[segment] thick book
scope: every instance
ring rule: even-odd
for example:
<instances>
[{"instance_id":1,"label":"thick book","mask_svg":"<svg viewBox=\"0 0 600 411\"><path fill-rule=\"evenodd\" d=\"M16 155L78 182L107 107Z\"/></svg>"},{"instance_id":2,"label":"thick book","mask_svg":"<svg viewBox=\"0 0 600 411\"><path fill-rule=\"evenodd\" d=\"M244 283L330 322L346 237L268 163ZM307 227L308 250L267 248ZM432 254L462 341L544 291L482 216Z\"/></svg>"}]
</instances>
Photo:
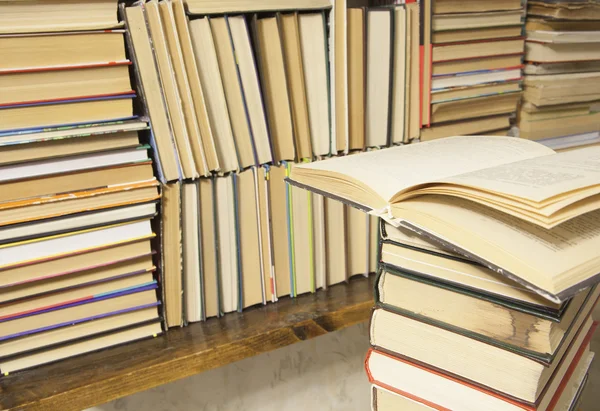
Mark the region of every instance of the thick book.
<instances>
[{"instance_id":1,"label":"thick book","mask_svg":"<svg viewBox=\"0 0 600 411\"><path fill-rule=\"evenodd\" d=\"M184 124L181 128L187 129L187 135L194 162L197 169L202 176L207 176L210 171L202 141L200 128L196 113L183 54L183 47L181 43L175 18L175 7L173 2L161 2L158 7L163 24L163 29L170 56L172 70L174 73L178 93L181 103L178 116L184 118ZM189 42L189 35L187 39Z\"/></svg>"},{"instance_id":2,"label":"thick book","mask_svg":"<svg viewBox=\"0 0 600 411\"><path fill-rule=\"evenodd\" d=\"M164 97L162 93L160 79L155 64L152 47L143 12L142 6L126 7L122 4L119 9L126 23L128 44L134 64L136 78L139 85L139 92L148 115L152 129L151 138L155 152L155 157L162 183L179 179L181 175L181 167L178 150L171 131Z\"/></svg>"},{"instance_id":3,"label":"thick book","mask_svg":"<svg viewBox=\"0 0 600 411\"><path fill-rule=\"evenodd\" d=\"M24 129L32 129L52 127L79 122L93 122L116 121L131 118L133 114L133 100L136 96L133 91L123 93L107 95L85 96L79 96L75 98L30 102L26 102L0 106L0 131L9 134L14 134Z\"/></svg>"},{"instance_id":4,"label":"thick book","mask_svg":"<svg viewBox=\"0 0 600 411\"><path fill-rule=\"evenodd\" d=\"M242 82L241 69L241 61L244 56L244 67L248 67L247 54L242 55L236 50L231 31L231 22L234 26L245 25L245 18L241 17L211 17L209 21L220 71L220 77L223 85L231 127L239 160L240 166L243 169L257 164L256 148L252 124L249 109L252 103L246 101L246 91ZM245 27L238 27L237 33L244 34ZM247 51L247 39L244 40L246 46L243 50ZM198 21L203 23L205 18ZM202 67L208 63L202 63ZM207 48L203 53L207 53ZM246 36L238 36L243 38Z\"/></svg>"},{"instance_id":5,"label":"thick book","mask_svg":"<svg viewBox=\"0 0 600 411\"><path fill-rule=\"evenodd\" d=\"M129 75L130 60L125 60L113 63L100 63L84 65L72 65L53 68L52 70L40 69L4 71L0 77L0 87L3 91L0 97L0 105L7 105L17 103L28 103L58 99L71 99L81 96L117 94L131 91L131 83Z\"/></svg>"},{"instance_id":6,"label":"thick book","mask_svg":"<svg viewBox=\"0 0 600 411\"><path fill-rule=\"evenodd\" d=\"M205 311L204 290L203 286L204 282L202 266L202 241L200 232L201 228L200 213L200 182L197 180L183 183L182 186L181 215L182 221L182 260L183 282L183 300L184 322L187 323L200 321L206 319Z\"/></svg>"},{"instance_id":7,"label":"thick book","mask_svg":"<svg viewBox=\"0 0 600 411\"><path fill-rule=\"evenodd\" d=\"M182 100L176 82L173 63L169 51L163 23L159 11L158 2L155 0L144 3L144 14L147 27L148 27L153 50L154 58L157 67L161 85L161 91L164 96L168 113L169 123L178 151L181 165L183 178L197 178L199 175L197 166L195 163L184 117L182 105Z\"/></svg>"},{"instance_id":8,"label":"thick book","mask_svg":"<svg viewBox=\"0 0 600 411\"><path fill-rule=\"evenodd\" d=\"M256 165L271 163L273 161L271 140L267 124L264 98L261 93L261 87L253 48L256 48L251 43L251 38L246 18L242 16L228 16L226 19L231 40L239 79L243 92L245 109L247 113L250 127L255 160Z\"/></svg>"},{"instance_id":9,"label":"thick book","mask_svg":"<svg viewBox=\"0 0 600 411\"><path fill-rule=\"evenodd\" d=\"M236 192L237 174L231 174L227 176L215 179L215 204L214 208L216 215L215 225L216 227L217 273L220 294L221 312L226 313L237 311L242 309L241 273L239 267L240 262L239 233L238 227L239 223L237 216Z\"/></svg>"},{"instance_id":10,"label":"thick book","mask_svg":"<svg viewBox=\"0 0 600 411\"><path fill-rule=\"evenodd\" d=\"M259 304L266 303L264 277L262 261L262 245L261 240L258 179L259 168L253 167L239 173L236 178L236 195L239 251L240 255L239 266L241 287L242 307L245 308Z\"/></svg>"},{"instance_id":11,"label":"thick book","mask_svg":"<svg viewBox=\"0 0 600 411\"><path fill-rule=\"evenodd\" d=\"M592 161L586 168L577 167L597 155L599 148L557 153L540 144L518 139L474 136L453 138L365 153L297 166L291 171L291 183L349 203L363 210L379 216L396 226L402 225L446 245L556 302L565 300L598 280L600 265L595 253L600 237L596 233L600 224L597 197L597 168ZM552 179L546 183L532 177L540 173ZM408 171L416 169L422 170L417 175Z\"/></svg>"},{"instance_id":12,"label":"thick book","mask_svg":"<svg viewBox=\"0 0 600 411\"><path fill-rule=\"evenodd\" d=\"M445 101L432 104L432 122L437 124L451 121L464 120L471 118L476 118L513 113L516 111L522 96L520 90L511 92L499 93L477 96L471 96L460 99L453 99L449 101Z\"/></svg>"},{"instance_id":13,"label":"thick book","mask_svg":"<svg viewBox=\"0 0 600 411\"><path fill-rule=\"evenodd\" d=\"M349 8L347 11L348 49L347 53L348 63L348 100L349 122L348 126L349 140L349 150L363 150L365 146L365 96L366 74L366 47L365 12L365 8Z\"/></svg>"},{"instance_id":14,"label":"thick book","mask_svg":"<svg viewBox=\"0 0 600 411\"><path fill-rule=\"evenodd\" d=\"M225 2L225 3L220 0L186 0L187 9L190 14L200 14L231 13L236 12L241 13L245 13L257 11L266 11L285 10L322 9L331 7L331 2L328 0L301 0L292 2L285 0L262 0L258 1L250 0L236 0Z\"/></svg>"},{"instance_id":15,"label":"thick book","mask_svg":"<svg viewBox=\"0 0 600 411\"><path fill-rule=\"evenodd\" d=\"M472 59L495 56L504 56L522 53L525 47L525 40L518 37L516 38L508 38L487 40L462 43L454 43L435 46L432 51L434 63L458 60Z\"/></svg>"},{"instance_id":16,"label":"thick book","mask_svg":"<svg viewBox=\"0 0 600 411\"><path fill-rule=\"evenodd\" d=\"M76 214L52 216L42 221L23 222L19 224L13 224L0 227L0 244L15 242L32 239L38 237L62 234L71 231L77 231L83 229L94 228L102 226L139 220L154 217L157 213L156 209L157 205L155 201L140 204L133 203L119 206L110 206L105 209L80 211ZM157 195L154 200L158 200L159 196Z\"/></svg>"},{"instance_id":17,"label":"thick book","mask_svg":"<svg viewBox=\"0 0 600 411\"><path fill-rule=\"evenodd\" d=\"M270 206L271 198L271 192L269 182L271 174L271 166L266 166L257 170L257 184L258 188L257 192L258 210L258 232L260 240L259 249L261 256L261 270L263 278L263 285L264 299L265 303L269 301L274 302L278 300L276 287L274 267L273 227L272 220L272 214Z\"/></svg>"},{"instance_id":18,"label":"thick book","mask_svg":"<svg viewBox=\"0 0 600 411\"><path fill-rule=\"evenodd\" d=\"M127 183L114 187L107 187L96 189L90 189L78 190L60 194L33 196L23 200L4 202L0 207L0 226L6 226L20 224L31 224L38 220L67 217L71 215L87 213L115 207L120 207L158 200L160 196L158 189L158 181L154 180ZM36 207L27 207L33 205Z\"/></svg>"},{"instance_id":19,"label":"thick book","mask_svg":"<svg viewBox=\"0 0 600 411\"><path fill-rule=\"evenodd\" d=\"M450 284L433 281L417 274L385 267L377 282L376 295L378 307L393 313L399 313L407 317L511 351L549 365L579 317L584 316L594 303L594 292L584 291L572 299L558 318L551 318L546 311L535 306L523 304L509 300L501 300L496 297ZM427 301L423 302L418 300L421 295L428 295ZM457 311L452 307L460 307Z\"/></svg>"},{"instance_id":20,"label":"thick book","mask_svg":"<svg viewBox=\"0 0 600 411\"><path fill-rule=\"evenodd\" d=\"M228 108L229 102L226 98L225 89L222 81L220 63L216 42L211 27L211 23L208 17L190 21L189 26L193 49L195 53L201 88L204 92L208 120L211 127L220 171L227 172L239 169L238 151ZM228 33L225 33L229 42ZM237 81L237 77L233 79Z\"/></svg>"},{"instance_id":21,"label":"thick book","mask_svg":"<svg viewBox=\"0 0 600 411\"><path fill-rule=\"evenodd\" d=\"M600 20L600 7L596 2L592 2L580 4L575 3L574 7L570 1L569 3L557 2L552 3L541 1L533 2L527 5L527 14L533 16L537 16L545 18L549 20L572 20L579 21Z\"/></svg>"},{"instance_id":22,"label":"thick book","mask_svg":"<svg viewBox=\"0 0 600 411\"><path fill-rule=\"evenodd\" d=\"M347 270L349 255L346 245L347 240L346 223L347 217L342 203L325 197L325 220L326 242L326 254L328 258L326 268L326 286L328 286L347 281Z\"/></svg>"},{"instance_id":23,"label":"thick book","mask_svg":"<svg viewBox=\"0 0 600 411\"><path fill-rule=\"evenodd\" d=\"M451 409L475 410L490 409L541 411L548 411L552 410L580 362L590 362L589 343L598 324L589 320L584 326L577 338L536 402L531 403L519 401L514 398L450 374L441 371L430 366L401 357L395 357L388 353L378 350L370 350L365 361L365 365L370 382L375 385L411 399L440 411ZM439 388L431 389L434 385Z\"/></svg>"},{"instance_id":24,"label":"thick book","mask_svg":"<svg viewBox=\"0 0 600 411\"><path fill-rule=\"evenodd\" d=\"M521 9L522 5L520 0L503 0L490 2L475 0L465 0L460 2L456 2L451 0L438 0L433 3L433 8L432 10L434 14L461 13L474 13L489 12L505 10L516 10Z\"/></svg>"},{"instance_id":25,"label":"thick book","mask_svg":"<svg viewBox=\"0 0 600 411\"><path fill-rule=\"evenodd\" d=\"M392 9L386 8L368 8L366 12L366 79L365 128L365 147L384 147L389 145L392 92L393 57L394 14Z\"/></svg>"},{"instance_id":26,"label":"thick book","mask_svg":"<svg viewBox=\"0 0 600 411\"><path fill-rule=\"evenodd\" d=\"M183 326L183 290L182 243L182 209L181 205L182 195L182 183L177 181L163 186L162 206L160 223L161 239L161 271L162 289L164 296L163 300L165 304L166 318L166 327Z\"/></svg>"},{"instance_id":27,"label":"thick book","mask_svg":"<svg viewBox=\"0 0 600 411\"><path fill-rule=\"evenodd\" d=\"M521 8L516 10L508 10L489 12L465 13L458 13L438 14L432 17L432 28L434 32L439 32L443 31L469 29L474 29L490 27L515 26L521 24L521 16L524 14Z\"/></svg>"},{"instance_id":28,"label":"thick book","mask_svg":"<svg viewBox=\"0 0 600 411\"><path fill-rule=\"evenodd\" d=\"M122 26L116 16L117 0L90 0L83 2L57 2L49 3L43 0L33 0L26 2L3 2L0 6L0 33L9 33L58 32L78 30L100 30L116 28Z\"/></svg>"},{"instance_id":29,"label":"thick book","mask_svg":"<svg viewBox=\"0 0 600 411\"><path fill-rule=\"evenodd\" d=\"M79 140L72 140L68 137L64 139L58 138L39 141L37 144L21 143L10 143L4 144L0 143L0 165L13 164L54 158L58 158L87 153L97 153L139 146L139 139L137 130L131 131L119 131L92 135L76 136L77 137L87 137Z\"/></svg>"},{"instance_id":30,"label":"thick book","mask_svg":"<svg viewBox=\"0 0 600 411\"><path fill-rule=\"evenodd\" d=\"M113 291L59 306L47 308L28 315L27 314L1 319L2 327L0 334L0 342L19 338L87 321L94 317L105 315L115 311L128 310L141 306L149 306L156 303L156 281L138 286Z\"/></svg>"},{"instance_id":31,"label":"thick book","mask_svg":"<svg viewBox=\"0 0 600 411\"><path fill-rule=\"evenodd\" d=\"M38 333L24 336L11 340L0 342L0 358L5 359L26 354L32 354L41 349L51 349L65 343L102 335L108 332L139 324L159 321L158 308L160 302L152 303L114 311L77 321L63 327L59 327Z\"/></svg>"},{"instance_id":32,"label":"thick book","mask_svg":"<svg viewBox=\"0 0 600 411\"><path fill-rule=\"evenodd\" d=\"M45 159L26 163L12 164L0 166L0 183L21 180L32 179L38 177L77 172L96 168L113 166L150 161L148 152L151 147L147 145L140 145L136 147L107 151L96 153L87 153L54 159Z\"/></svg>"},{"instance_id":33,"label":"thick book","mask_svg":"<svg viewBox=\"0 0 600 411\"><path fill-rule=\"evenodd\" d=\"M372 315L370 329L370 341L373 346L389 353L411 359L499 392L521 401L533 404L539 399L548 383L561 363L567 357L571 346L578 345L577 340L587 333L586 324L591 323L590 315L595 302L586 305L587 314L577 319L574 326L570 330L560 348L554 355L551 362L544 363L507 347L501 347L473 338L396 313L381 309L375 310ZM594 297L598 298L597 291Z\"/></svg>"},{"instance_id":34,"label":"thick book","mask_svg":"<svg viewBox=\"0 0 600 411\"><path fill-rule=\"evenodd\" d=\"M261 83L264 102L273 149L273 159L275 163L286 160L291 162L296 158L292 117L289 92L283 52L280 21L274 16L259 18L255 15L252 21L252 28L254 36L256 57Z\"/></svg>"},{"instance_id":35,"label":"thick book","mask_svg":"<svg viewBox=\"0 0 600 411\"><path fill-rule=\"evenodd\" d=\"M5 244L0 247L0 269L14 268L87 251L95 250L112 245L122 244L151 238L155 236L151 229L149 219L125 223L121 223L100 227L76 231L12 243Z\"/></svg>"},{"instance_id":36,"label":"thick book","mask_svg":"<svg viewBox=\"0 0 600 411\"><path fill-rule=\"evenodd\" d=\"M525 44L526 57L528 61L540 63L566 62L585 61L600 60L600 43L589 42L575 43L570 43L566 42L562 43L533 41L528 39Z\"/></svg>"},{"instance_id":37,"label":"thick book","mask_svg":"<svg viewBox=\"0 0 600 411\"><path fill-rule=\"evenodd\" d=\"M434 45L438 44L462 42L467 41L499 39L500 38L517 37L522 35L522 25L519 24L511 26L487 27L472 29L461 29L436 32L432 34L432 42Z\"/></svg>"},{"instance_id":38,"label":"thick book","mask_svg":"<svg viewBox=\"0 0 600 411\"><path fill-rule=\"evenodd\" d=\"M466 135L484 135L507 136L505 131L504 134L498 134L498 130L506 130L511 126L510 113L505 115L489 116L472 119L447 122L434 125L428 128L422 129L420 135L420 141L424 142L452 136L459 134Z\"/></svg>"},{"instance_id":39,"label":"thick book","mask_svg":"<svg viewBox=\"0 0 600 411\"><path fill-rule=\"evenodd\" d=\"M199 179L200 217L199 222L201 228L200 232L202 245L201 250L201 262L202 266L201 271L203 275L204 305L204 313L206 318L214 317L220 315L220 296L218 278L218 250L216 240L216 234L217 226L216 221L215 182L215 178Z\"/></svg>"},{"instance_id":40,"label":"thick book","mask_svg":"<svg viewBox=\"0 0 600 411\"><path fill-rule=\"evenodd\" d=\"M582 391L586 386L588 379L588 373L595 355L591 351L582 360L578 362L571 375L566 375L561 382L561 386L566 388L557 390L551 401L552 406L548 407L551 410L576 411L580 400ZM377 385L372 385L372 411L393 411L401 409L403 411L424 411L439 410L446 411L446 409L431 403L420 402L407 393L401 393L390 390Z\"/></svg>"},{"instance_id":41,"label":"thick book","mask_svg":"<svg viewBox=\"0 0 600 411\"><path fill-rule=\"evenodd\" d=\"M155 322L148 324L122 330L102 336L97 338L93 338L57 347L51 350L43 351L30 355L19 356L13 359L3 360L0 363L0 371L6 374L12 372L71 357L117 345L118 345L161 334L162 330L160 323Z\"/></svg>"},{"instance_id":42,"label":"thick book","mask_svg":"<svg viewBox=\"0 0 600 411\"><path fill-rule=\"evenodd\" d=\"M306 101L313 156L327 156L336 151L335 137L332 132L330 113L329 65L328 61L326 20L324 12L298 14L298 24L301 56L304 69L304 82L306 93Z\"/></svg>"},{"instance_id":43,"label":"thick book","mask_svg":"<svg viewBox=\"0 0 600 411\"><path fill-rule=\"evenodd\" d=\"M289 233L291 227L288 210L291 198L290 192L291 188L286 184L284 180L289 174L290 163L285 163L279 166L270 168L269 185L270 200L269 205L271 222L272 232L273 264L274 276L274 287L277 297L293 295L292 276L293 267L292 256L292 246Z\"/></svg>"},{"instance_id":44,"label":"thick book","mask_svg":"<svg viewBox=\"0 0 600 411\"><path fill-rule=\"evenodd\" d=\"M398 6L394 11L393 61L392 65L393 69L392 74L392 98L390 110L390 125L391 144L398 144L408 141L408 136L404 134L407 128L409 110L407 106L408 92L407 82L409 81L407 64L409 48L408 45L408 19L410 18L404 6Z\"/></svg>"},{"instance_id":45,"label":"thick book","mask_svg":"<svg viewBox=\"0 0 600 411\"><path fill-rule=\"evenodd\" d=\"M302 57L301 42L299 24L299 16L297 12L290 14L277 14L281 29L280 31L282 42L285 70L286 70L293 124L296 153L296 160L300 160L306 158L311 159L313 155L313 151L307 99L307 94L305 85L304 64Z\"/></svg>"},{"instance_id":46,"label":"thick book","mask_svg":"<svg viewBox=\"0 0 600 411\"><path fill-rule=\"evenodd\" d=\"M7 70L11 71L35 68L37 69L110 62L121 62L127 60L123 38L125 30L98 30L96 31L82 31L55 33L0 34L0 73ZM64 50L70 50L66 54Z\"/></svg>"},{"instance_id":47,"label":"thick book","mask_svg":"<svg viewBox=\"0 0 600 411\"><path fill-rule=\"evenodd\" d=\"M510 81L503 81L488 83L484 83L471 86L460 86L443 89L439 89L432 93L432 103L437 103L455 101L478 97L498 95L506 93L522 92L522 85L521 80L512 80Z\"/></svg>"},{"instance_id":48,"label":"thick book","mask_svg":"<svg viewBox=\"0 0 600 411\"><path fill-rule=\"evenodd\" d=\"M210 123L207 107L206 97L200 80L198 64L196 60L196 56L194 52L188 19L185 12L182 0L173 0L168 3L173 9L176 30L179 36L179 42L184 63L184 67L188 77L189 91L191 94L193 107L207 164L210 171L218 171L220 168L215 145L213 129Z\"/></svg>"},{"instance_id":49,"label":"thick book","mask_svg":"<svg viewBox=\"0 0 600 411\"><path fill-rule=\"evenodd\" d=\"M470 259L440 247L435 243L403 227L394 227L387 223L381 223L380 261L384 269L400 275L404 275L434 285L488 300L505 307L520 309L524 312L534 313L540 317L555 321L559 321L568 303L558 304L549 301L523 286L518 284Z\"/></svg>"}]
</instances>

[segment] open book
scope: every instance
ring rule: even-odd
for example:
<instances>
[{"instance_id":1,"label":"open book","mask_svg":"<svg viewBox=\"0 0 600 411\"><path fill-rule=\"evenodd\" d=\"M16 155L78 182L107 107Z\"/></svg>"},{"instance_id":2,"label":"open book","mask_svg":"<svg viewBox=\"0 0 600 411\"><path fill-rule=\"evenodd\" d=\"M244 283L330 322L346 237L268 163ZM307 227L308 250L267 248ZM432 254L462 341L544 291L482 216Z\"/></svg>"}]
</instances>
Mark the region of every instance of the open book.
<instances>
[{"instance_id":1,"label":"open book","mask_svg":"<svg viewBox=\"0 0 600 411\"><path fill-rule=\"evenodd\" d=\"M563 301L595 281L600 269L600 214L600 188L600 148L570 151L559 154L535 142L507 137L470 136L450 138L301 165L292 170L289 182L341 200L381 217L395 226L403 225L483 264L494 270L515 280L555 302Z\"/></svg>"}]
</instances>

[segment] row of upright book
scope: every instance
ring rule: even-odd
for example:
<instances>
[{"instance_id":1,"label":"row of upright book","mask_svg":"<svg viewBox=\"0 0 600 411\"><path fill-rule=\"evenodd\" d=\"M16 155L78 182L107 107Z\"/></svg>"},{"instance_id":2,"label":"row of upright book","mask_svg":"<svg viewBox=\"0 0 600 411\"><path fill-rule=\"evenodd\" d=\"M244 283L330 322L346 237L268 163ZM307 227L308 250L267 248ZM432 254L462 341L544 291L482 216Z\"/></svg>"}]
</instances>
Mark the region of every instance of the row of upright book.
<instances>
[{"instance_id":1,"label":"row of upright book","mask_svg":"<svg viewBox=\"0 0 600 411\"><path fill-rule=\"evenodd\" d=\"M409 145L304 164L293 169L288 180L293 186L317 192L381 217L380 263L375 288L375 303L369 327L371 348L365 359L366 373L372 385L372 410L576 410L595 354L590 351L590 342L597 327L591 316L599 298L600 202L597 198L600 147L594 146L558 153L537 142L509 137L463 136ZM419 175L405 172L409 166L420 167Z\"/></svg>"},{"instance_id":2,"label":"row of upright book","mask_svg":"<svg viewBox=\"0 0 600 411\"><path fill-rule=\"evenodd\" d=\"M315 83L328 85L324 10L301 14L290 12L276 18L255 19L206 17L189 22L182 1L144 3L121 9L119 19L116 0L102 0L86 2L2 3L2 20L0 40L0 192L0 270L3 278L0 290L0 369L4 374L161 333L164 329L323 288L375 270L377 221L348 207L288 187L283 181L298 159L290 130L290 99L275 96L269 110L287 110L288 125L281 116L265 117L262 83L277 90L283 66L279 24L288 26L298 71L296 96L302 101L329 96L329 91L314 97ZM305 157L330 153L329 105L327 101L310 115L321 120L309 123L308 102L303 105ZM258 69L253 43L261 39L268 60ZM251 77L237 77L244 44ZM312 82L304 78L303 64L324 69ZM230 33L237 23L242 44L234 56ZM252 124L248 104L253 90L255 102ZM275 127L282 127L282 139L275 138ZM312 141L310 135L324 135L323 139Z\"/></svg>"},{"instance_id":3,"label":"row of upright book","mask_svg":"<svg viewBox=\"0 0 600 411\"><path fill-rule=\"evenodd\" d=\"M160 2L151 1L120 8L127 27L137 76L151 123L157 156L162 165L163 201L161 224L162 274L167 327L178 326L276 300L283 296L295 296L342 282L352 275L374 272L377 229L375 220L317 195L307 194L286 185L284 179L297 162L306 162L339 152L337 143L331 130L329 76L326 18L325 10L292 11L273 14L213 15L187 18L181 1Z\"/></svg>"}]
</instances>

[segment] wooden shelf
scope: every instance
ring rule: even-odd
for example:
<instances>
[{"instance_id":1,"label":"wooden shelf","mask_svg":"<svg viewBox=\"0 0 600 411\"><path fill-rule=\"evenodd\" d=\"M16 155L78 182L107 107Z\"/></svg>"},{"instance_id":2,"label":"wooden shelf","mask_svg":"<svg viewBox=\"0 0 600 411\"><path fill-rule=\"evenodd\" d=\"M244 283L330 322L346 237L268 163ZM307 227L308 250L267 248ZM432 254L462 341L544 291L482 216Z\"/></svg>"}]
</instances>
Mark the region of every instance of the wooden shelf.
<instances>
[{"instance_id":1,"label":"wooden shelf","mask_svg":"<svg viewBox=\"0 0 600 411\"><path fill-rule=\"evenodd\" d=\"M373 303L373 291L374 275L369 278L355 277L346 284L335 285L326 290L294 299L284 298L277 303L250 309L239 314L231 314L187 327L174 329L159 337L108 349L29 370L16 373L0 379L0 410L81 410L182 378L350 326L368 320Z\"/></svg>"}]
</instances>

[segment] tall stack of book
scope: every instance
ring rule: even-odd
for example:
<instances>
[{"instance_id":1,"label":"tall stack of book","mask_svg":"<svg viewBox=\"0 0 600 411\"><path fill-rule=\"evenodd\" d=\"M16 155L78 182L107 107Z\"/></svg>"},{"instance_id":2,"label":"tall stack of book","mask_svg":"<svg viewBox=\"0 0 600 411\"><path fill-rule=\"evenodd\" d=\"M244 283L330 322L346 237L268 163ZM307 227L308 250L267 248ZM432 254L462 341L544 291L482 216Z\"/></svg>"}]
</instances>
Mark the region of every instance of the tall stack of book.
<instances>
[{"instance_id":1,"label":"tall stack of book","mask_svg":"<svg viewBox=\"0 0 600 411\"><path fill-rule=\"evenodd\" d=\"M423 123L429 127L421 129L421 140L426 141L447 136L483 134L505 135L510 126L510 119L517 110L517 105L521 97L522 59L524 48L522 16L524 12L521 0L488 1L430 0L430 14L425 6L424 32L432 31L430 36L425 35L422 44L432 47L430 110L429 120ZM428 79L427 67L422 67L424 74Z\"/></svg>"},{"instance_id":2,"label":"tall stack of book","mask_svg":"<svg viewBox=\"0 0 600 411\"><path fill-rule=\"evenodd\" d=\"M377 220L315 194L308 194L285 184L284 179L297 164L349 152L346 104L335 105L336 86L345 89L344 74L335 63L344 60L346 3L323 0L303 0L290 3L237 1L226 4L208 1L152 0L121 8L128 29L131 54L153 133L156 159L163 188L163 205L161 219L162 268L167 326L179 326L290 296L295 296L347 280L348 276L376 271ZM364 141L354 148L363 150Z\"/></svg>"},{"instance_id":3,"label":"tall stack of book","mask_svg":"<svg viewBox=\"0 0 600 411\"><path fill-rule=\"evenodd\" d=\"M123 30L117 19L117 7L114 1L88 2L0 2L0 372L5 373L161 333L153 256L151 219L156 215L159 192L147 146L141 145L138 133L148 128L147 122L134 115L133 102L136 95L131 86Z\"/></svg>"},{"instance_id":4,"label":"tall stack of book","mask_svg":"<svg viewBox=\"0 0 600 411\"><path fill-rule=\"evenodd\" d=\"M293 185L315 190L382 217L379 277L376 283L376 303L370 323L371 348L365 361L366 370L373 387L373 410L574 410L584 386L593 355L588 346L596 326L590 315L600 296L600 260L597 253L600 242L600 203L597 199L600 147L557 153L541 144L511 137L456 137L307 164L293 170L289 180ZM421 169L419 174L410 173L413 167Z\"/></svg>"},{"instance_id":5,"label":"tall stack of book","mask_svg":"<svg viewBox=\"0 0 600 411\"><path fill-rule=\"evenodd\" d=\"M524 99L520 110L518 124L520 137L539 141L555 149L563 149L582 146L600 142L600 107L598 103L600 99L600 4L596 1L585 2L579 1L537 0L528 2L527 12Z\"/></svg>"}]
</instances>

